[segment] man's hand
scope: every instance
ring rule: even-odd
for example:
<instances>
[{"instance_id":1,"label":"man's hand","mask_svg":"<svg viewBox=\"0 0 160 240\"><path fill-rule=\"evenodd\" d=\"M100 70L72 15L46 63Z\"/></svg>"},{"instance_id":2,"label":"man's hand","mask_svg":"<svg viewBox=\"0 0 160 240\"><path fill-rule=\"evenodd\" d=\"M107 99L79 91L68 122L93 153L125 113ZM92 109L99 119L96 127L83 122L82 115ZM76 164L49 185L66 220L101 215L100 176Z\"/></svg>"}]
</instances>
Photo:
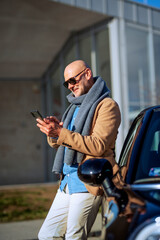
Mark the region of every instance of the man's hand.
<instances>
[{"instance_id":1,"label":"man's hand","mask_svg":"<svg viewBox=\"0 0 160 240\"><path fill-rule=\"evenodd\" d=\"M37 123L38 128L39 126L40 131L44 133L48 136L51 137L59 137L61 130L63 126L63 123L59 121L56 117L51 116L43 119L45 120L43 121L39 119L36 119Z\"/></svg>"}]
</instances>

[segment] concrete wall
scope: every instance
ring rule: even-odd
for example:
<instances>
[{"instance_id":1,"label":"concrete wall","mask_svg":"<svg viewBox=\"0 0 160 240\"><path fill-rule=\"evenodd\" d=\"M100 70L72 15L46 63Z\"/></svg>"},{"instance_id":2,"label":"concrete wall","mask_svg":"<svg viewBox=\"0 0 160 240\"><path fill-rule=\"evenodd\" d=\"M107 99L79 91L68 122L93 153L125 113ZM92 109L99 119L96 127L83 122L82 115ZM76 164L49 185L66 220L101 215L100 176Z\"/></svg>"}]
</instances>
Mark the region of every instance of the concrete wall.
<instances>
[{"instance_id":1,"label":"concrete wall","mask_svg":"<svg viewBox=\"0 0 160 240\"><path fill-rule=\"evenodd\" d=\"M42 135L36 126L36 122L29 111L36 108L42 111L41 103L42 101L41 95L40 82L34 81L11 81L0 81L0 185L28 183L43 182L44 180L43 158L42 147Z\"/></svg>"}]
</instances>

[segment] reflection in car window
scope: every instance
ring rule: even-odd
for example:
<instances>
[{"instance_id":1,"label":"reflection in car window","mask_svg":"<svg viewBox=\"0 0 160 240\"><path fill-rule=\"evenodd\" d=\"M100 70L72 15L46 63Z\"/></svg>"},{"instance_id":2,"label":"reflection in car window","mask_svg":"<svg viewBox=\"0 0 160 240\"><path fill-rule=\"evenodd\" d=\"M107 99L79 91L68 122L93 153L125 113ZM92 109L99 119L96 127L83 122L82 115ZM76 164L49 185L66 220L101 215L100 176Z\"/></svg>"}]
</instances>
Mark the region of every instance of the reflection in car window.
<instances>
[{"instance_id":1,"label":"reflection in car window","mask_svg":"<svg viewBox=\"0 0 160 240\"><path fill-rule=\"evenodd\" d=\"M135 180L152 178L155 177L160 177L160 112L158 111L154 111L153 116L150 123L144 139L144 141L141 147L141 151L138 163L138 167L136 173Z\"/></svg>"},{"instance_id":2,"label":"reflection in car window","mask_svg":"<svg viewBox=\"0 0 160 240\"><path fill-rule=\"evenodd\" d=\"M130 156L134 142L135 138L136 135L137 137L137 135L139 131L138 131L141 124L140 124L142 120L142 116L141 116L135 121L134 121L127 137L124 144L125 147L122 150L122 152L120 158L119 165L122 166L126 165L130 158Z\"/></svg>"}]
</instances>

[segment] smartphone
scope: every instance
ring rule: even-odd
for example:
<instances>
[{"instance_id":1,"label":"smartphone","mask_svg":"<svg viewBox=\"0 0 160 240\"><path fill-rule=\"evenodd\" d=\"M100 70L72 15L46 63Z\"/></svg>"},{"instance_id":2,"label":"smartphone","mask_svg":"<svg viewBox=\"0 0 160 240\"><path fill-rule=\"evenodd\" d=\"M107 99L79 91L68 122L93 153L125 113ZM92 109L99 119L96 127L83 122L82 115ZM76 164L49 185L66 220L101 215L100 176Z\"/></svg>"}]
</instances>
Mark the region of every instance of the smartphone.
<instances>
[{"instance_id":1,"label":"smartphone","mask_svg":"<svg viewBox=\"0 0 160 240\"><path fill-rule=\"evenodd\" d=\"M34 110L30 112L33 117L37 119L38 118L42 120L43 120L43 118L39 111L38 110Z\"/></svg>"}]
</instances>

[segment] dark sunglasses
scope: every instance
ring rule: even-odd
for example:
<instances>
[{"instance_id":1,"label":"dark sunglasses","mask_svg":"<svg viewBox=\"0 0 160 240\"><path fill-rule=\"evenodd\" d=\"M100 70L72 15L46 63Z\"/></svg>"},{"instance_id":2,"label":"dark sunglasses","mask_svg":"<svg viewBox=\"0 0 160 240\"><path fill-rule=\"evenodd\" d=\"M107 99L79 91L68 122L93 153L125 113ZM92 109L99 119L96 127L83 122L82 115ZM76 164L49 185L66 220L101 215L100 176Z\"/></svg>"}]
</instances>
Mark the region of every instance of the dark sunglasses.
<instances>
[{"instance_id":1,"label":"dark sunglasses","mask_svg":"<svg viewBox=\"0 0 160 240\"><path fill-rule=\"evenodd\" d=\"M86 70L86 68L84 69L79 73L75 76L64 82L63 85L64 87L68 88L68 84L70 84L74 85L80 81L81 80L78 80L74 79L82 73L82 72Z\"/></svg>"}]
</instances>

